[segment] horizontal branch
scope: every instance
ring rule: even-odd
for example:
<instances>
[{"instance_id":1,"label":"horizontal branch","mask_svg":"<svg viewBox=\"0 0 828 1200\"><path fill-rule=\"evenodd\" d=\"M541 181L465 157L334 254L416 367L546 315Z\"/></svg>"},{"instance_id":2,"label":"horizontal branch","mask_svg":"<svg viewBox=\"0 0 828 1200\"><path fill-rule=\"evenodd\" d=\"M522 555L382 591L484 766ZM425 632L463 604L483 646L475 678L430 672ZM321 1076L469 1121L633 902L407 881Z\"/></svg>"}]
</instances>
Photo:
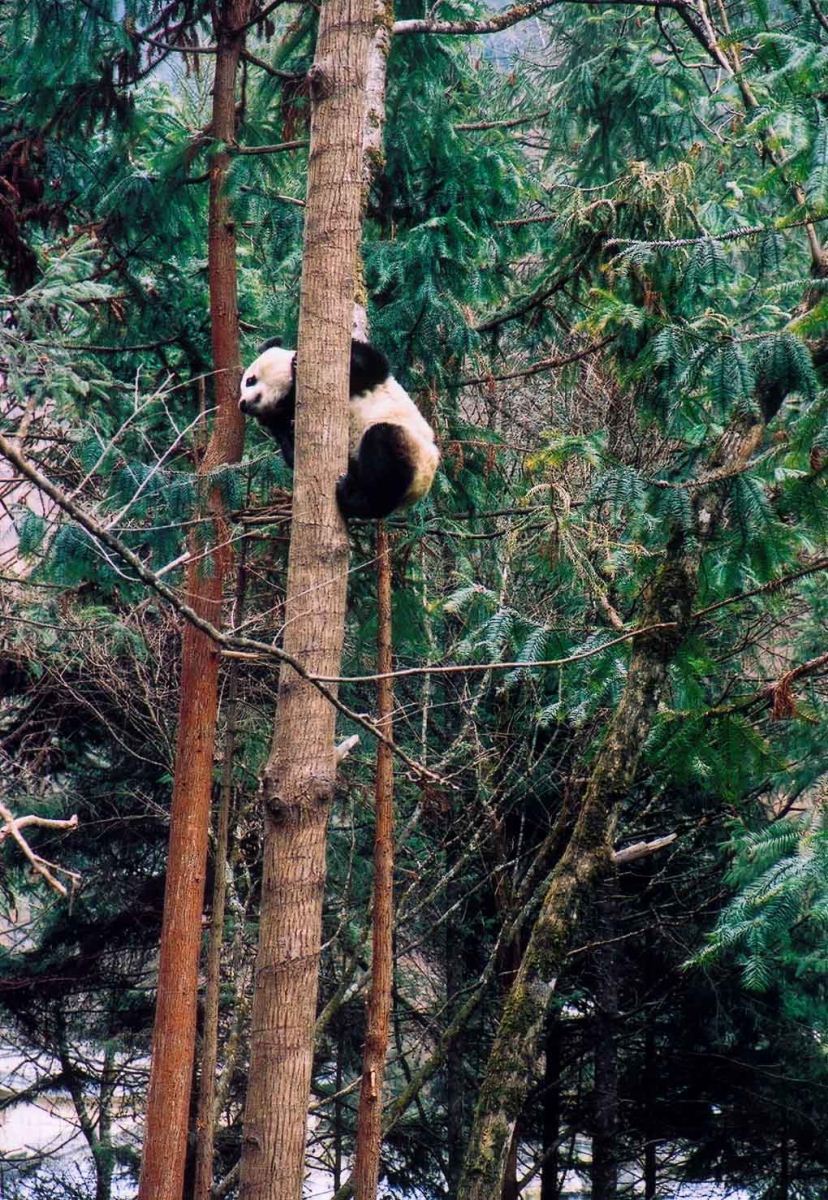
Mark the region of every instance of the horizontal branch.
<instances>
[{"instance_id":1,"label":"horizontal branch","mask_svg":"<svg viewBox=\"0 0 828 1200\"><path fill-rule=\"evenodd\" d=\"M437 19L432 17L395 21L391 31L396 35L420 33L450 35L479 35L499 32L523 21L539 15L545 11L564 2L582 4L595 7L618 7L622 6L656 8L678 7L674 0L527 0L527 2L510 7L485 19L475 18L454 21Z\"/></svg>"},{"instance_id":2,"label":"horizontal branch","mask_svg":"<svg viewBox=\"0 0 828 1200\"><path fill-rule=\"evenodd\" d=\"M775 223L741 227L719 234L708 234L686 238L651 240L612 238L603 243L607 248L632 246L651 249L672 249L714 242L723 243L758 236L765 233L782 232L811 225L828 219L828 212L790 220L781 220Z\"/></svg>"},{"instance_id":3,"label":"horizontal branch","mask_svg":"<svg viewBox=\"0 0 828 1200\"><path fill-rule=\"evenodd\" d=\"M581 360L597 352L613 341L617 335L613 334L581 350L560 358L552 358L541 360L522 370L497 375L493 374L484 376L468 378L459 382L456 386L463 387L478 385L484 385L494 382L504 381L531 376L544 371L556 369Z\"/></svg>"},{"instance_id":4,"label":"horizontal branch","mask_svg":"<svg viewBox=\"0 0 828 1200\"><path fill-rule=\"evenodd\" d=\"M531 115L500 120L495 120L459 123L454 126L455 131L483 131L487 130L512 128L532 123L542 119L549 115L551 109L547 108Z\"/></svg>"},{"instance_id":5,"label":"horizontal branch","mask_svg":"<svg viewBox=\"0 0 828 1200\"><path fill-rule=\"evenodd\" d=\"M257 146L243 146L236 144L228 146L229 153L240 155L257 155L274 154L306 147L310 144L308 139L299 139L276 144Z\"/></svg>"},{"instance_id":6,"label":"horizontal branch","mask_svg":"<svg viewBox=\"0 0 828 1200\"><path fill-rule=\"evenodd\" d=\"M276 78L287 80L294 80L299 78L298 73L284 70L274 67L265 60L256 55L250 51L245 49L241 53L242 59L250 64L255 66L262 70L269 75Z\"/></svg>"},{"instance_id":7,"label":"horizontal branch","mask_svg":"<svg viewBox=\"0 0 828 1200\"><path fill-rule=\"evenodd\" d=\"M672 833L648 842L642 841L613 852L611 861L616 865L623 865L650 855L670 845L677 840L677 833Z\"/></svg>"},{"instance_id":8,"label":"horizontal branch","mask_svg":"<svg viewBox=\"0 0 828 1200\"><path fill-rule=\"evenodd\" d=\"M615 646L639 637L677 627L677 621L666 621L653 623L630 630L589 650L581 651L566 657L533 662L519 661L440 665L406 668L391 672L345 677L318 676L318 682L327 684L363 683L428 675L446 675L462 673L479 673L501 670L529 670L562 667L591 658Z\"/></svg>"}]
</instances>

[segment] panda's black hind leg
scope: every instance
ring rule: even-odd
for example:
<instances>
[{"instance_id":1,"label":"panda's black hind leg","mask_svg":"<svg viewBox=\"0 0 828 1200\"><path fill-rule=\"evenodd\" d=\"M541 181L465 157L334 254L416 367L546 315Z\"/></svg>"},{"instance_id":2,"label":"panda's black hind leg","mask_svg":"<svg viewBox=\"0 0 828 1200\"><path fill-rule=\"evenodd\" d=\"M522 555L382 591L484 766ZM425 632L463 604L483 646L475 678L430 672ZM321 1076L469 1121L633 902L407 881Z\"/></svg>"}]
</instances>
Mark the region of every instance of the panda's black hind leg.
<instances>
[{"instance_id":1,"label":"panda's black hind leg","mask_svg":"<svg viewBox=\"0 0 828 1200\"><path fill-rule=\"evenodd\" d=\"M345 518L357 517L379 519L389 515L402 503L412 484L415 472L409 444L404 431L397 425L380 423L369 428L362 437L358 457L350 460L348 472L337 483L337 498L340 510Z\"/></svg>"}]
</instances>

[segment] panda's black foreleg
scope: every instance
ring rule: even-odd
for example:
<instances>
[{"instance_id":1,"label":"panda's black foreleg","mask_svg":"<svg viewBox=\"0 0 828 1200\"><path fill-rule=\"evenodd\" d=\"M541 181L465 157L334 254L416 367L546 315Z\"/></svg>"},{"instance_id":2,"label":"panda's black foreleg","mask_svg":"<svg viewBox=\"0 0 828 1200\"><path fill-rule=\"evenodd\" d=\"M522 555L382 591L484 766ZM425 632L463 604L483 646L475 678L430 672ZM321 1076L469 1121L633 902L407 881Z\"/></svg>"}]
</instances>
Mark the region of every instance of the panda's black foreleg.
<instances>
[{"instance_id":1,"label":"panda's black foreleg","mask_svg":"<svg viewBox=\"0 0 828 1200\"><path fill-rule=\"evenodd\" d=\"M292 469L294 465L294 450L295 444L293 423L280 429L274 433L284 457L286 465Z\"/></svg>"},{"instance_id":2,"label":"panda's black foreleg","mask_svg":"<svg viewBox=\"0 0 828 1200\"><path fill-rule=\"evenodd\" d=\"M380 519L388 515L401 505L413 482L415 471L410 445L403 430L397 425L382 423L369 427L360 444L358 456L351 458L347 474L339 479L337 486L337 500L343 516L347 519L353 517Z\"/></svg>"},{"instance_id":3,"label":"panda's black foreleg","mask_svg":"<svg viewBox=\"0 0 828 1200\"><path fill-rule=\"evenodd\" d=\"M272 412L258 415L262 425L267 431L278 443L288 467L292 468L294 464L294 415L292 410L278 409Z\"/></svg>"}]
</instances>

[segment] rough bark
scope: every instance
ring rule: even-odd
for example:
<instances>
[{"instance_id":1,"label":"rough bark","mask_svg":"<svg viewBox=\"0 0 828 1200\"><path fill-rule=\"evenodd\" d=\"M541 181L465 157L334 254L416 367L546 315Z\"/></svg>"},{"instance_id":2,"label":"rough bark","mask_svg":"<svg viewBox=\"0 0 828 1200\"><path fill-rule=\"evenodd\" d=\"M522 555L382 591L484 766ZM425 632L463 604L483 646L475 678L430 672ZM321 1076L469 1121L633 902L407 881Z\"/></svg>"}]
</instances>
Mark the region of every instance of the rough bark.
<instances>
[{"instance_id":1,"label":"rough bark","mask_svg":"<svg viewBox=\"0 0 828 1200\"><path fill-rule=\"evenodd\" d=\"M322 6L315 62L309 75L312 111L298 350L298 384L293 509L283 645L315 674L338 676L344 631L348 551L347 531L336 507L335 484L347 463L349 358L360 225L362 146L366 60L372 33L373 0L330 0ZM280 674L276 729L263 783L265 834L260 934L253 1005L248 1094L245 1113L240 1179L242 1200L300 1200L302 1189L308 1098L312 1064L325 864L325 836L334 783L335 712L329 702L291 669L284 666Z\"/></svg>"},{"instance_id":2,"label":"rough bark","mask_svg":"<svg viewBox=\"0 0 828 1200\"><path fill-rule=\"evenodd\" d=\"M353 1183L356 1200L375 1200L378 1185L382 1134L382 1096L392 1003L393 967L393 757L388 746L380 742L377 751L375 794L374 886L373 892L371 981L368 998L362 1076L358 1109ZM377 528L378 674L392 672L391 567L389 536L382 521ZM389 738L393 733L393 680L387 678L377 681L378 723Z\"/></svg>"},{"instance_id":3,"label":"rough bark","mask_svg":"<svg viewBox=\"0 0 828 1200\"><path fill-rule=\"evenodd\" d=\"M183 632L179 716L170 825L170 836L159 962L158 987L139 1200L180 1200L183 1183L195 1046L198 965L208 838L218 691L219 651L208 636L188 623ZM224 187L230 158L222 151L213 156L210 171L208 254L212 342L217 416L199 473L205 477L220 464L239 461L243 446L243 423L237 405L240 364L236 291L235 234ZM217 13L217 48L213 97L213 127L217 140L231 143L235 134L235 79L244 36L231 33L248 19L252 0L229 0ZM200 562L190 562L186 574L187 596L192 609L216 626L220 625L223 584L229 562L228 552L216 550L207 569ZM223 542L222 499L214 493L205 498L215 518L216 544Z\"/></svg>"}]
</instances>

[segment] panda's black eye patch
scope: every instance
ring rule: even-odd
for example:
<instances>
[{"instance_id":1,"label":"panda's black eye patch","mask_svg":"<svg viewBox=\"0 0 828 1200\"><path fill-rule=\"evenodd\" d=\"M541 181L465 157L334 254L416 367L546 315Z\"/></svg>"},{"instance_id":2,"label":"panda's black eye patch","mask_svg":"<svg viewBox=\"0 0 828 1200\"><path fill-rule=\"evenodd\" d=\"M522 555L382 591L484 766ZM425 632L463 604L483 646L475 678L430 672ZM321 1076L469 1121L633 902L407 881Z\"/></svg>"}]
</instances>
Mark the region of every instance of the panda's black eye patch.
<instances>
[{"instance_id":1,"label":"panda's black eye patch","mask_svg":"<svg viewBox=\"0 0 828 1200\"><path fill-rule=\"evenodd\" d=\"M245 381L245 386L249 387L255 385L258 381L256 375L249 375Z\"/></svg>"}]
</instances>

